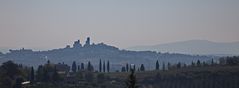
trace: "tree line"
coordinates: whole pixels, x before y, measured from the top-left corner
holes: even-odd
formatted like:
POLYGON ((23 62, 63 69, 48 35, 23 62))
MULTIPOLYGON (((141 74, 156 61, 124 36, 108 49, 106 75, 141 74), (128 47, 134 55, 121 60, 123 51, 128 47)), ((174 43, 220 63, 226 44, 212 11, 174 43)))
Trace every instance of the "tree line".
MULTIPOLYGON (((142 80, 138 81, 139 84, 146 85, 150 85, 154 86, 158 88, 235 88, 239 87, 239 74, 238 76, 239 70, 236 68, 239 68, 239 57, 233 56, 235 57, 226 57, 220 58, 218 62, 214 61, 214 59, 206 62, 202 62, 199 60, 188 65, 184 63, 179 62, 175 64, 167 63, 162 62, 162 66, 158 60, 155 61, 155 68, 154 72, 158 74, 154 77, 147 77, 142 80)), ((33 84, 40 82, 45 83, 51 83, 56 84, 66 79, 59 73, 56 67, 56 64, 54 64, 49 61, 48 60, 46 64, 38 66, 36 70, 32 67, 24 66, 20 64, 16 64, 12 61, 8 61, 3 63, 0 67, 0 88, 22 88, 21 83, 28 80, 33 84)), ((92 81, 94 78, 92 73, 103 73, 96 76, 100 79, 106 78, 101 74, 112 72, 110 69, 111 64, 109 60, 103 62, 100 58, 99 63, 99 67, 97 71, 89 60, 88 64, 80 63, 78 66, 74 60, 70 69, 72 73, 77 75, 73 77, 78 77, 85 76, 87 81, 92 81), (83 75, 79 75, 81 71, 86 71, 87 74, 83 75)), ((128 80, 135 81, 139 80, 135 77, 135 72, 145 72, 145 75, 147 75, 147 70, 143 63, 138 67, 133 64, 126 63, 121 69, 121 72, 130 72, 134 75, 129 76, 128 80)), ((129 82, 134 84, 128 84, 135 86, 135 82, 129 82)))

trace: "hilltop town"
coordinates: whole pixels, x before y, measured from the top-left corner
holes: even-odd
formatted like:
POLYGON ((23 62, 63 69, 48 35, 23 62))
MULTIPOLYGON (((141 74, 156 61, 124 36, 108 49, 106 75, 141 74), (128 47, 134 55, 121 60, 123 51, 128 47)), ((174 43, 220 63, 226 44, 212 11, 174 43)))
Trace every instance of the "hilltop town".
MULTIPOLYGON (((100 59, 104 61, 108 61, 109 60, 113 66, 112 67, 111 71, 115 71, 121 69, 122 65, 124 65, 127 63, 136 64, 134 65, 138 66, 144 62, 146 68, 149 69, 153 69, 153 68, 152 64, 157 60, 159 60, 161 65, 163 64, 161 63, 169 63, 167 62, 173 63, 184 62, 185 64, 189 64, 193 61, 201 60, 202 61, 210 61, 213 57, 208 56, 188 55, 183 54, 167 53, 163 53, 151 51, 136 51, 120 50, 119 48, 102 43, 95 44, 90 42, 90 38, 89 36, 86 40, 85 44, 83 44, 78 40, 74 42, 72 46, 68 45, 66 47, 62 48, 44 51, 34 51, 30 49, 27 49, 23 48, 19 50, 8 50, 11 52, 4 54, 2 54, 0 60, 1 63, 7 61, 7 60, 11 60, 17 63, 26 65, 36 67, 43 64, 47 61, 49 60, 54 63, 63 63, 70 65, 74 61, 78 62, 76 63, 78 64, 82 63, 86 63, 89 61, 94 64, 98 63, 100 59)), ((94 67, 98 67, 96 64, 94 67)))

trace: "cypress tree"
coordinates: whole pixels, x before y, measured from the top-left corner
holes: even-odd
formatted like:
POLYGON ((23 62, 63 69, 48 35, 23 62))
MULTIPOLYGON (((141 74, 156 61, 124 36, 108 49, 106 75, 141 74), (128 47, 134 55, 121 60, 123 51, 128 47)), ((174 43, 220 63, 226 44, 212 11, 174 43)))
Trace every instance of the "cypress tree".
POLYGON ((192 67, 195 67, 195 63, 193 61, 191 64, 192 67))
POLYGON ((167 67, 169 71, 171 67, 171 65, 168 61, 168 66, 167 67))
POLYGON ((129 69, 129 66, 127 62, 126 66, 126 70, 128 73, 129 69))
POLYGON ((126 72, 126 68, 124 67, 122 67, 121 70, 121 72, 126 72))
POLYGON ((93 66, 92 66, 90 61, 89 60, 87 67, 88 72, 89 71, 93 71, 93 66))
POLYGON ((47 66, 43 66, 43 82, 49 82, 50 80, 50 76, 49 75, 47 66))
POLYGON ((35 68, 31 67, 31 71, 30 82, 33 83, 35 79, 34 69, 35 68))
POLYGON ((41 81, 39 82, 43 81, 43 72, 44 74, 43 70, 43 66, 41 65, 39 65, 37 71, 36 77, 37 81, 41 81))
POLYGON ((110 70, 110 63, 108 59, 107 64, 107 72, 111 71, 110 70))
POLYGON ((50 64, 50 60, 49 61, 48 59, 47 64, 50 64))
POLYGON ((201 63, 199 59, 197 62, 197 66, 200 67, 201 65, 201 63))
POLYGON ((86 69, 84 67, 84 63, 81 63, 81 70, 82 70, 86 69))
POLYGON ((77 69, 78 67, 78 71, 80 71, 80 65, 78 65, 77 69))
POLYGON ((73 61, 72 68, 72 72, 76 72, 77 66, 76 67, 76 63, 77 62, 73 61))
POLYGON ((105 60, 103 63, 103 71, 104 73, 106 69, 105 66, 105 60))
POLYGON ((212 58, 211 62, 211 66, 215 65, 214 64, 214 60, 212 58))
POLYGON ((156 70, 159 70, 159 63, 157 59, 156 66, 156 70))
POLYGON ((145 71, 145 68, 143 64, 141 64, 140 69, 140 71, 145 71))
POLYGON ((102 72, 102 63, 100 58, 99 68, 99 72, 102 72))
POLYGON ((166 70, 164 61, 163 64, 162 70, 165 71, 166 70))
POLYGON ((180 61, 177 65, 177 68, 180 69, 181 68, 181 64, 180 61))

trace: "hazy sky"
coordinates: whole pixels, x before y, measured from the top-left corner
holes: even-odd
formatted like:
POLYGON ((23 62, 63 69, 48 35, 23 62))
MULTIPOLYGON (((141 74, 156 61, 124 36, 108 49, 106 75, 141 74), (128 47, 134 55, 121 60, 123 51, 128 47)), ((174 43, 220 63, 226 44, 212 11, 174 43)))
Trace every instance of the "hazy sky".
POLYGON ((185 40, 200 39, 221 42, 228 42, 239 41, 239 0, 0 0, 0 47, 15 47, 38 48, 54 48, 65 47, 65 45, 70 44, 75 40, 80 39, 82 43, 85 42, 85 38, 90 36, 93 42, 97 43, 102 42, 122 48, 138 45, 151 45, 185 40))

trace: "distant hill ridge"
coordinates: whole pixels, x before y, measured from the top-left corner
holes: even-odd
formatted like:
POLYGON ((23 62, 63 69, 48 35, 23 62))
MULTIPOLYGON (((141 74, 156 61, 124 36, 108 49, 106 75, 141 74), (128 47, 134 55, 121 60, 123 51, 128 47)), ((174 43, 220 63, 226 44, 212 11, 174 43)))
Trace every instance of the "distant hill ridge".
POLYGON ((171 43, 163 44, 154 45, 150 46, 138 46, 127 48, 130 50, 143 51, 148 50, 153 51, 166 52, 177 53, 188 54, 192 54, 197 55, 195 54, 204 55, 239 55, 239 42, 225 43, 214 42, 206 40, 190 40, 186 41, 183 41, 171 43))

